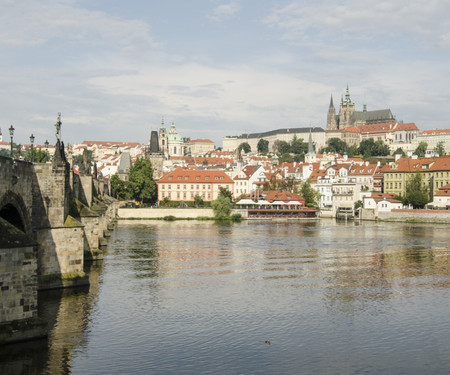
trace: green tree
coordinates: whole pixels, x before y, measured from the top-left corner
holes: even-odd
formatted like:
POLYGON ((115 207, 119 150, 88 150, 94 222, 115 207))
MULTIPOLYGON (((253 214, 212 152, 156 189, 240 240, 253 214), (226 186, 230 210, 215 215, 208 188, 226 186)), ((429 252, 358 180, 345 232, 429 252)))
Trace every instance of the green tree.
POLYGON ((201 196, 199 195, 195 195, 194 198, 194 203, 195 207, 202 207, 204 204, 204 202, 201 196))
POLYGON ((216 200, 212 201, 211 205, 213 209, 215 217, 219 219, 222 218, 229 217, 231 213, 232 207, 232 206, 231 202, 229 198, 222 195, 219 195, 216 200))
POLYGON ((308 151, 308 143, 303 142, 303 139, 297 139, 295 136, 291 143, 291 152, 297 155, 303 155, 307 153, 308 151))
POLYGON ((418 146, 414 152, 414 154, 420 156, 418 157, 423 157, 425 156, 428 145, 427 143, 422 141, 423 142, 420 142, 418 146))
POLYGON ((348 157, 355 157, 359 155, 359 153, 358 146, 354 145, 353 145, 348 148, 347 153, 348 157))
POLYGON ((398 155, 398 154, 402 155, 403 158, 405 155, 405 153, 401 147, 399 147, 394 151, 393 155, 398 155))
POLYGON ((347 151, 348 147, 348 146, 345 141, 340 140, 342 139, 336 138, 330 138, 327 142, 327 147, 325 148, 325 152, 329 152, 343 154, 347 151))
POLYGON ((413 208, 423 208, 429 201, 429 187, 424 183, 423 179, 422 174, 418 173, 413 174, 408 180, 406 184, 406 192, 404 200, 403 200, 405 204, 409 204, 413 206, 413 208))
MULTIPOLYGON (((73 165, 81 165, 83 161, 83 155, 81 154, 73 157, 73 165)), ((93 160, 93 156, 92 158, 93 153, 92 150, 87 150, 88 156, 88 160, 93 160)))
POLYGON ((436 153, 440 156, 445 156, 446 154, 443 140, 436 145, 436 146, 433 151, 436 153))
POLYGON ((157 187, 155 182, 153 179, 153 170, 152 165, 150 160, 146 158, 138 158, 130 169, 129 180, 127 184, 127 189, 129 192, 131 197, 141 202, 152 203, 156 202, 157 196, 157 187))
POLYGON ((278 149, 279 153, 283 154, 287 154, 291 152, 291 147, 289 143, 285 141, 280 141, 279 146, 278 144, 278 149))
POLYGON ((390 154, 389 147, 388 145, 387 145, 381 140, 374 141, 374 139, 370 138, 368 139, 362 140, 358 149, 359 153, 365 158, 368 158, 374 156, 385 156, 390 154))
POLYGON ((269 141, 268 141, 264 139, 260 139, 258 142, 257 147, 257 151, 262 154, 267 154, 269 151, 269 141))
POLYGON ((246 142, 241 143, 238 147, 238 151, 240 152, 241 150, 245 153, 247 153, 251 152, 251 146, 246 142))
POLYGON ((230 202, 232 201, 232 192, 225 187, 221 186, 220 188, 219 186, 219 191, 220 191, 219 195, 229 198, 230 202))
POLYGON ((130 199, 130 195, 127 189, 126 184, 126 183, 119 178, 117 174, 111 177, 111 186, 116 197, 120 199, 130 199))
POLYGON ((303 183, 300 191, 301 195, 305 200, 305 205, 308 207, 313 207, 317 206, 320 198, 320 193, 315 190, 311 185, 309 178, 308 180, 303 183))
POLYGON ((33 152, 31 151, 31 147, 27 149, 26 154, 27 161, 32 161, 32 160, 37 163, 43 163, 47 162, 50 158, 49 154, 44 150, 33 147, 33 152))

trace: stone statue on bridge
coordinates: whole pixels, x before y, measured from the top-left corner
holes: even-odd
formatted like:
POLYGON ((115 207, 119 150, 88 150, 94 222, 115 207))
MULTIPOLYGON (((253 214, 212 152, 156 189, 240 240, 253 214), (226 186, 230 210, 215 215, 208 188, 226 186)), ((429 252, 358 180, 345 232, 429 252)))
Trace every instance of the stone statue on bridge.
POLYGON ((61 124, 62 126, 61 117, 61 112, 58 113, 57 121, 54 126, 56 127, 56 135, 57 141, 61 141, 61 124))

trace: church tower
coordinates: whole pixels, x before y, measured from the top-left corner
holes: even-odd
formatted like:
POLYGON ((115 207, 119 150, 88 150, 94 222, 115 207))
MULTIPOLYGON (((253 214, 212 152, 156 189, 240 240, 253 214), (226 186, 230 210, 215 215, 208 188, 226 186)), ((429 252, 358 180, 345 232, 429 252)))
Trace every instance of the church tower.
POLYGON ((331 98, 328 112, 327 119, 327 130, 334 130, 338 128, 335 108, 333 102, 333 98, 331 94, 331 98))
POLYGON ((165 157, 166 158, 168 158, 168 142, 166 129, 164 123, 164 118, 163 116, 159 132, 159 148, 165 157))
POLYGON ((351 118, 353 114, 355 111, 355 104, 351 101, 349 91, 348 85, 347 85, 345 97, 345 99, 341 99, 341 102, 339 114, 339 124, 338 128, 341 130, 352 126, 351 118))

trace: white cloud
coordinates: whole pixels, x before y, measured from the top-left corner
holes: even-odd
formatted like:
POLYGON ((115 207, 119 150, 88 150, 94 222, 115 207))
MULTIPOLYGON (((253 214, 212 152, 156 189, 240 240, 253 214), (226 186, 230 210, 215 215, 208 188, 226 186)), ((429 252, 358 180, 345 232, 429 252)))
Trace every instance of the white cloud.
POLYGON ((59 1, 25 1, 14 1, 3 3, 0 7, 0 44, 7 45, 39 45, 54 40, 62 40, 88 43, 94 45, 112 41, 121 45, 130 44, 138 42, 152 46, 156 45, 150 34, 150 30, 146 23, 136 20, 125 20, 108 16, 104 12, 82 9, 72 6, 70 2, 63 3, 59 1))
POLYGON ((206 17, 211 20, 217 22, 222 21, 225 19, 229 18, 238 13, 241 7, 240 6, 237 2, 233 2, 226 4, 222 4, 216 7, 211 14, 206 17))
POLYGON ((337 2, 333 0, 320 0, 313 3, 301 1, 293 1, 288 5, 274 9, 264 22, 285 31, 284 35, 285 39, 301 43, 308 43, 312 33, 315 40, 324 40, 330 38, 334 40, 367 39, 376 36, 398 36, 417 39, 424 43, 434 46, 445 48, 450 48, 450 20, 447 16, 450 12, 450 5, 449 1, 429 0, 406 0, 392 1, 384 0, 375 2, 371 1, 351 0, 337 2))

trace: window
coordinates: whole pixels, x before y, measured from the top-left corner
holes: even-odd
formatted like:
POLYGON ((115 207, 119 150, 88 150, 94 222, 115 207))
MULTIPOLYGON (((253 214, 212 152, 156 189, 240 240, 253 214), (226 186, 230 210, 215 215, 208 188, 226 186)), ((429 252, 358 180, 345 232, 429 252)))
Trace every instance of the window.
POLYGON ((169 176, 168 179, 171 180, 173 179, 173 176, 169 176))
POLYGON ((181 176, 178 176, 178 180, 181 180, 181 176))
POLYGON ((178 189, 180 189, 180 185, 178 183, 177 188, 178 189))
POLYGON ((183 189, 186 190, 186 185, 183 185, 183 189))
POLYGON ((188 176, 185 176, 185 180, 188 180, 188 176))
POLYGON ((169 189, 171 189, 171 185, 169 183, 168 188, 169 189))
POLYGON ((196 185, 196 189, 199 190, 199 185, 196 185))
POLYGON ((195 189, 194 188, 194 185, 191 185, 191 190, 195 189))
POLYGON ((165 185, 162 185, 162 189, 165 189, 165 185))
POLYGON ((196 180, 199 180, 201 178, 198 176, 196 176, 196 180))
POLYGON ((207 176, 206 175, 205 180, 209 180, 209 176, 207 176))
POLYGON ((186 198, 186 192, 183 193, 183 198, 186 198))
POLYGON ((203 185, 203 189, 204 191, 206 187, 204 186, 206 185, 203 185))

